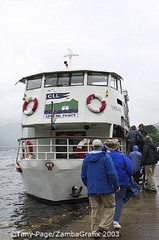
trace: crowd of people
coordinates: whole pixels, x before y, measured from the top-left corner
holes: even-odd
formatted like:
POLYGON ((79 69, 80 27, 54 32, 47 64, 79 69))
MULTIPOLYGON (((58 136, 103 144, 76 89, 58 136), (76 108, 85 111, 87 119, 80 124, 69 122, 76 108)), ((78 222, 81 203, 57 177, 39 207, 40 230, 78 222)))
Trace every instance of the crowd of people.
POLYGON ((95 139, 92 143, 93 150, 85 156, 82 166, 81 177, 82 180, 87 189, 91 207, 91 231, 94 233, 102 233, 109 230, 112 223, 115 229, 121 229, 120 219, 125 197, 128 189, 131 184, 131 180, 132 176, 139 185, 140 178, 144 170, 147 180, 147 186, 144 190, 149 193, 156 193, 157 191, 153 177, 157 161, 155 153, 157 148, 145 129, 144 124, 140 124, 138 129, 134 125, 126 135, 125 138, 129 140, 130 151, 127 155, 121 152, 119 139, 110 139, 102 143, 100 139, 95 139))

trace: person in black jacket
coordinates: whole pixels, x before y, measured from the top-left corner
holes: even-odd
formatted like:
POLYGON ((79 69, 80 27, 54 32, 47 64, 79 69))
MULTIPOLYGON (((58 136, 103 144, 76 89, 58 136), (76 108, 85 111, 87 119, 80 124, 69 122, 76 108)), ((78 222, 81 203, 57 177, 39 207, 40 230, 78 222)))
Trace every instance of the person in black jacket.
POLYGON ((138 134, 139 132, 141 137, 142 136, 144 137, 142 138, 139 137, 137 142, 138 148, 139 146, 139 151, 142 152, 143 151, 143 147, 145 143, 144 142, 143 138, 148 135, 147 131, 145 130, 145 126, 142 122, 140 125, 139 123, 138 130, 138 134))
POLYGON ((157 147, 156 146, 153 142, 151 137, 147 135, 146 135, 144 139, 145 145, 144 143, 142 155, 142 160, 141 165, 144 166, 145 172, 146 177, 147 175, 147 189, 146 187, 145 191, 155 193, 157 192, 154 180, 154 177, 153 177, 157 161, 156 159, 155 152, 157 151, 157 147))

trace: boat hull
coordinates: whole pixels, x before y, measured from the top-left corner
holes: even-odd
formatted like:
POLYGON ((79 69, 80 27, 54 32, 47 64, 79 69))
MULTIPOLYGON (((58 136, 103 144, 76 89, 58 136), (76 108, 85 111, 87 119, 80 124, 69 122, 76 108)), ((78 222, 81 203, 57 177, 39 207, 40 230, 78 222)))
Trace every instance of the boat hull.
POLYGON ((53 202, 70 201, 78 200, 87 198, 87 191, 81 180, 80 176, 82 161, 81 159, 73 159, 69 160, 63 159, 65 160, 59 159, 50 161, 46 160, 28 159, 30 160, 21 160, 19 163, 22 170, 21 176, 26 190, 27 194, 31 195, 37 198, 53 202), (72 197, 72 190, 73 186, 78 188, 79 190, 82 185, 82 190, 80 196, 72 197))

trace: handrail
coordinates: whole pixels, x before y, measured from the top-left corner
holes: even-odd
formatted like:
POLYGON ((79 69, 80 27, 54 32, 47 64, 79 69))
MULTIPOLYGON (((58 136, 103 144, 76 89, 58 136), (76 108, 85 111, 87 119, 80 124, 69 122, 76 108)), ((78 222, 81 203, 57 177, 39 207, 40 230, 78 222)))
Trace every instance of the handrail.
MULTIPOLYGON (((21 159, 29 159, 48 160, 52 160, 61 158, 64 159, 70 159, 74 158, 75 159, 82 158, 82 157, 79 157, 79 154, 83 154, 83 158, 85 154, 91 151, 92 147, 92 144, 86 144, 82 146, 86 147, 83 149, 79 148, 78 143, 79 145, 79 140, 77 144, 77 139, 81 140, 84 139, 88 139, 92 140, 97 139, 97 136, 94 137, 90 136, 60 136, 49 136, 47 137, 30 137, 18 139, 19 143, 18 153, 16 162, 18 163, 21 159), (34 150, 30 151, 30 145, 27 145, 27 140, 35 140, 35 141, 34 143, 33 141, 31 146, 34 150), (64 143, 59 141, 59 144, 55 141, 53 143, 53 140, 58 140, 63 139, 65 139, 64 143), (74 143, 69 143, 70 138, 72 141, 76 139, 76 144, 74 143), (44 140, 43 142, 39 142, 39 140, 44 140), (48 142, 47 140, 49 140, 49 144, 48 142), (78 149, 79 151, 76 150, 78 149)), ((121 138, 118 138, 121 143, 121 147, 123 152, 126 152, 126 143, 125 145, 126 140, 121 138)), ((109 139, 113 139, 109 137, 98 137, 98 139, 104 140, 109 139)))
POLYGON ((78 139, 98 139, 96 138, 105 140, 108 139, 114 139, 123 140, 127 140, 124 138, 119 138, 115 137, 113 138, 109 137, 105 137, 89 136, 48 136, 44 137, 38 136, 40 137, 30 137, 22 138, 18 139, 18 141, 25 140, 42 139, 48 139, 46 138, 50 139, 48 138, 59 139, 73 139, 71 138, 78 139))

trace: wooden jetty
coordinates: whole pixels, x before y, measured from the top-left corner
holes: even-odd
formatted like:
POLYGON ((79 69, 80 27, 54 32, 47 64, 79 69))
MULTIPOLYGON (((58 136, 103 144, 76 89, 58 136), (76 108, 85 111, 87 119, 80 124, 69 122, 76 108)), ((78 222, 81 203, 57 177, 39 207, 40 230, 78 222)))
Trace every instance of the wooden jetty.
MULTIPOLYGON (((124 206, 120 222, 123 227, 119 230, 120 234, 120 239, 125 240, 158 240, 159 238, 159 186, 158 188, 159 182, 159 165, 157 165, 155 173, 155 180, 158 191, 157 193, 148 193, 143 189, 142 193, 138 196, 129 200, 124 206)), ((67 233, 71 232, 76 233, 84 232, 87 233, 91 232, 90 229, 90 214, 89 214, 74 222, 62 230, 60 232, 67 233)), ((118 237, 104 237, 100 239, 118 239, 118 237)), ((79 237, 75 239, 89 239, 88 235, 87 237, 79 237)), ((110 231, 116 231, 111 226, 110 231)), ((65 239, 70 239, 69 237, 65 237, 65 239)))

